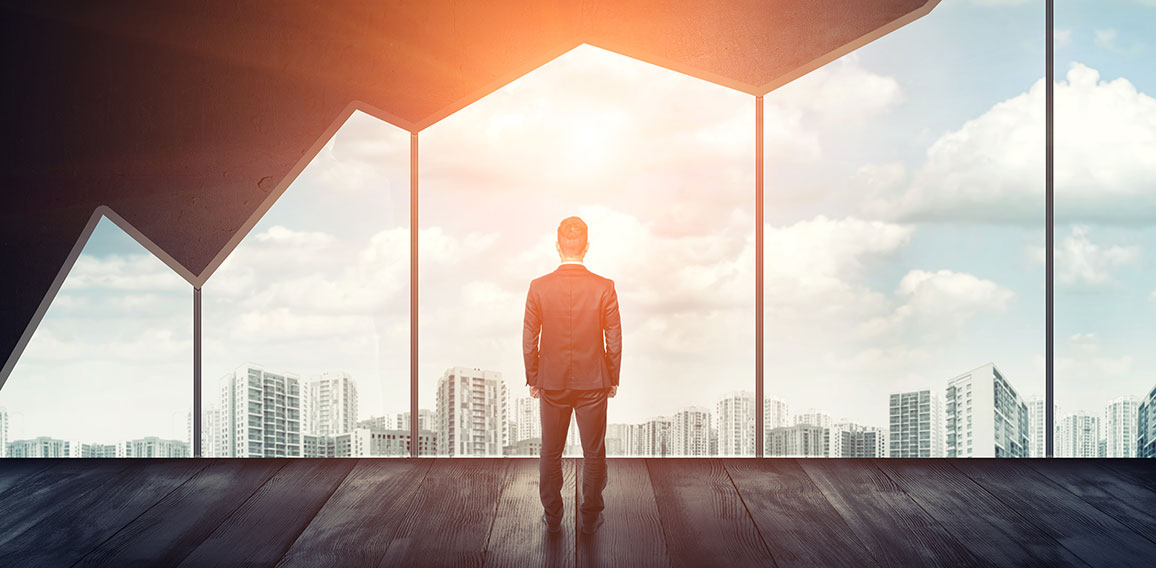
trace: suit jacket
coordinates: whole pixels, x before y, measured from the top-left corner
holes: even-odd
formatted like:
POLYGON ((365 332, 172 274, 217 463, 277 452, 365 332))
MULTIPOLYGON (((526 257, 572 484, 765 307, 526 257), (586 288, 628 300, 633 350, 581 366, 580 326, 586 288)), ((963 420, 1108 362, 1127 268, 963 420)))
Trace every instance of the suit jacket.
POLYGON ((526 302, 523 336, 523 347, 527 384, 545 389, 603 389, 619 383, 621 356, 621 327, 617 298, 613 281, 594 274, 580 264, 562 264, 553 272, 533 280, 530 285, 526 302))

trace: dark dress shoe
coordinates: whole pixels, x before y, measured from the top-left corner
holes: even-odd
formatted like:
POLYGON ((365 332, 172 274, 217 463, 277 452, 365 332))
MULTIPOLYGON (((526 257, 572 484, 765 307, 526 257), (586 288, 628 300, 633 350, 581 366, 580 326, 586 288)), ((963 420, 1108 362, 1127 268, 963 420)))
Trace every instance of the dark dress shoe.
POLYGON ((561 524, 561 520, 554 522, 550 521, 544 512, 541 518, 542 522, 546 525, 547 531, 552 534, 556 534, 561 532, 562 528, 561 524))
POLYGON ((584 521, 582 528, 582 533, 587 535, 592 534, 603 524, 603 517, 600 512, 598 516, 593 522, 588 522, 584 521))

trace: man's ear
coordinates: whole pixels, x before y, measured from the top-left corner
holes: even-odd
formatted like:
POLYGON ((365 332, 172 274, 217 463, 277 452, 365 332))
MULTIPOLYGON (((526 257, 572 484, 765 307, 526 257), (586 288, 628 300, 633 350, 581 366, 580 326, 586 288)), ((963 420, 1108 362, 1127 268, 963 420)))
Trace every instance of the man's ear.
POLYGON ((588 241, 585 246, 583 250, 583 256, 587 253, 590 245, 589 241, 588 241))

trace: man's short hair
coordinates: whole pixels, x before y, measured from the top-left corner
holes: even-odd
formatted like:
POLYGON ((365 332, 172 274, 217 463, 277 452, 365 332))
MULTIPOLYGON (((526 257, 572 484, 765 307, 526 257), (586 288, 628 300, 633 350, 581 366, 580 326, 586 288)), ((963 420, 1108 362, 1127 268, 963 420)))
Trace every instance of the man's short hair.
POLYGON ((569 257, 576 257, 582 254, 588 240, 588 233, 587 226, 578 216, 573 216, 562 220, 557 230, 557 241, 562 253, 569 257))

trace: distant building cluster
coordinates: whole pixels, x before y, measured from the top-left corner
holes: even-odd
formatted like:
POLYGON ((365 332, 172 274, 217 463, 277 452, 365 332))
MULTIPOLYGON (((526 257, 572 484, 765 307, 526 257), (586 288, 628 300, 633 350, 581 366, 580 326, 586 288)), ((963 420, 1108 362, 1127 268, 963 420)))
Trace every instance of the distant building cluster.
MULTIPOLYGON (((709 407, 691 406, 635 424, 607 424, 607 455, 641 457, 753 456, 758 442, 768 457, 883 457, 906 458, 967 457, 1043 457, 1045 452, 1045 403, 1039 396, 1024 400, 995 365, 990 363, 947 380, 944 390, 926 389, 889 394, 889 423, 886 428, 834 420, 821 409, 809 408, 792 415, 788 402, 773 396, 764 398, 763 436, 755 437, 755 394, 736 390, 709 407)), ((359 418, 357 382, 347 373, 323 373, 305 380, 292 373, 276 372, 249 363, 220 378, 218 400, 202 414, 202 452, 205 457, 366 457, 411 455, 411 413, 359 418)), ((538 456, 542 449, 539 399, 517 398, 512 403, 501 372, 465 367, 447 368, 437 383, 436 410, 418 410, 418 455, 457 456, 538 456)), ((1125 396, 1112 400, 1097 414, 1081 410, 1064 415, 1055 407, 1054 450, 1055 457, 1156 457, 1156 387, 1144 398, 1125 396)), ((0 407, 0 457, 191 457, 192 416, 188 420, 188 440, 149 437, 104 444, 44 437, 10 440, 8 411, 0 407)), ((580 432, 572 419, 563 454, 581 456, 580 432)))

